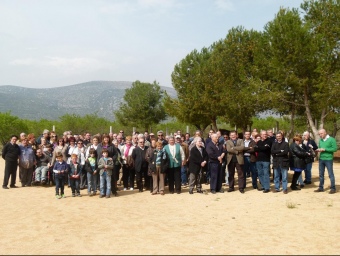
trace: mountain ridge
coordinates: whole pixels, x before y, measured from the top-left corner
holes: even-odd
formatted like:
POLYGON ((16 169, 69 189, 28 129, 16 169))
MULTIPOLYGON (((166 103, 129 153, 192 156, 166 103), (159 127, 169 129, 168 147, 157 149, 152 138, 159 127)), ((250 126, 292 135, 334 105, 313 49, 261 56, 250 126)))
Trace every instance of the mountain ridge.
MULTIPOLYGON (((11 112, 11 114, 23 119, 38 120, 42 119, 55 120, 66 114, 73 114, 82 115, 97 113, 98 117, 103 117, 112 121, 114 120, 114 111, 118 110, 119 106, 123 101, 124 94, 126 89, 132 87, 132 82, 126 81, 89 81, 89 82, 50 88, 32 88, 13 85, 0 85, 0 112, 11 112)), ((162 90, 167 92, 171 97, 176 97, 176 91, 170 87, 161 86, 162 90)))

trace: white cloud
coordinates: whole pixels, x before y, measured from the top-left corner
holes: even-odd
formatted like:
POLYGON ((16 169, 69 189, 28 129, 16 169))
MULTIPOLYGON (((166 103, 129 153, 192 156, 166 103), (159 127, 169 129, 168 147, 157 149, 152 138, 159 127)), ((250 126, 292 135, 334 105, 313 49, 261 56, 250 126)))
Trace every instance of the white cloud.
POLYGON ((163 8, 167 9, 177 7, 179 6, 179 3, 175 0, 138 0, 139 7, 140 6, 146 8, 163 8))
POLYGON ((128 14, 131 13, 135 13, 137 10, 136 5, 131 1, 126 1, 124 2, 115 2, 108 4, 110 5, 102 6, 100 9, 101 12, 106 13, 118 15, 128 14))
POLYGON ((14 60, 9 63, 12 66, 35 66, 39 64, 39 61, 35 59, 31 58, 27 58, 23 59, 18 59, 14 60))
POLYGON ((23 66, 35 68, 40 68, 49 70, 51 69, 56 70, 62 73, 69 74, 73 72, 78 73, 83 72, 96 71, 110 66, 112 68, 112 64, 110 65, 106 63, 93 58, 87 58, 81 57, 75 58, 53 57, 47 56, 41 59, 28 58, 24 59, 17 59, 10 62, 9 64, 13 66, 23 66))
POLYGON ((235 9, 234 6, 234 5, 231 0, 215 0, 214 3, 217 8, 220 9, 228 11, 233 11, 235 9))

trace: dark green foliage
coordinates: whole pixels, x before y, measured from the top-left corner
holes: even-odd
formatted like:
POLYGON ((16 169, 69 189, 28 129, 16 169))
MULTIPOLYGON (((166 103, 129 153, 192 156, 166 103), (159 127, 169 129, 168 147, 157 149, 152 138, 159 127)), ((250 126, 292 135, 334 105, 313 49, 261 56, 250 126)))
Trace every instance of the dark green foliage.
POLYGON ((152 83, 143 83, 139 81, 135 81, 132 85, 132 87, 125 90, 124 103, 121 103, 119 110, 114 112, 116 118, 118 122, 125 126, 130 126, 142 128, 146 130, 151 126, 158 123, 166 118, 166 114, 164 108, 162 99, 163 97, 164 91, 162 90, 157 82, 152 83))

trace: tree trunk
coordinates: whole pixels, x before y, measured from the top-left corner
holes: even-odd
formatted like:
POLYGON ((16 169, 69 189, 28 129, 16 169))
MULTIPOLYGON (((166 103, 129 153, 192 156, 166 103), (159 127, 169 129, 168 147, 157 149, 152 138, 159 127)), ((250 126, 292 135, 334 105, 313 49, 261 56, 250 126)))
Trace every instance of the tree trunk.
POLYGON ((313 136, 314 134, 314 139, 317 144, 318 145, 320 138, 319 134, 318 133, 318 129, 317 129, 313 120, 313 119, 309 105, 309 102, 307 93, 307 89, 305 86, 304 95, 304 103, 306 111, 307 119, 312 130, 313 136))
POLYGON ((340 129, 340 128, 337 123, 337 120, 334 120, 333 122, 333 126, 332 137, 336 138, 337 133, 340 129))
POLYGON ((295 125, 294 123, 295 113, 295 107, 293 104, 293 108, 291 114, 290 125, 290 129, 287 133, 285 137, 287 137, 288 139, 292 136, 290 135, 293 134, 295 125))
POLYGON ((217 125, 216 118, 212 118, 211 120, 214 131, 217 132, 218 128, 217 130, 217 125))

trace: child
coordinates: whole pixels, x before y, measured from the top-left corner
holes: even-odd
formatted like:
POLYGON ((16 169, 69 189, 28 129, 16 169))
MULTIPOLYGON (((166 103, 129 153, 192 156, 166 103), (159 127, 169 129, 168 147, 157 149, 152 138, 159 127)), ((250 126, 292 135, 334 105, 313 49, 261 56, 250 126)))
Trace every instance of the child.
POLYGON ((80 190, 80 178, 82 171, 82 165, 77 162, 78 158, 78 155, 76 154, 72 154, 71 157, 69 177, 71 189, 72 191, 72 197, 79 196, 77 197, 81 197, 80 190))
POLYGON ((53 170, 55 177, 54 177, 56 185, 56 198, 58 199, 67 197, 64 194, 64 183, 65 175, 67 174, 68 170, 67 164, 64 160, 63 162, 63 156, 59 151, 56 156, 57 161, 56 162, 54 165, 53 170), (59 187, 61 192, 59 195, 59 187))
POLYGON ((92 147, 89 151, 89 156, 85 162, 85 166, 84 168, 87 173, 88 191, 88 195, 91 196, 96 195, 97 185, 97 167, 98 169, 97 160, 97 151, 93 148, 92 147))
POLYGON ((98 168, 100 171, 100 198, 104 197, 106 194, 106 198, 110 198, 111 190, 111 179, 113 167, 113 159, 108 157, 108 151, 105 147, 102 151, 102 153, 103 157, 101 157, 98 163, 98 168))

